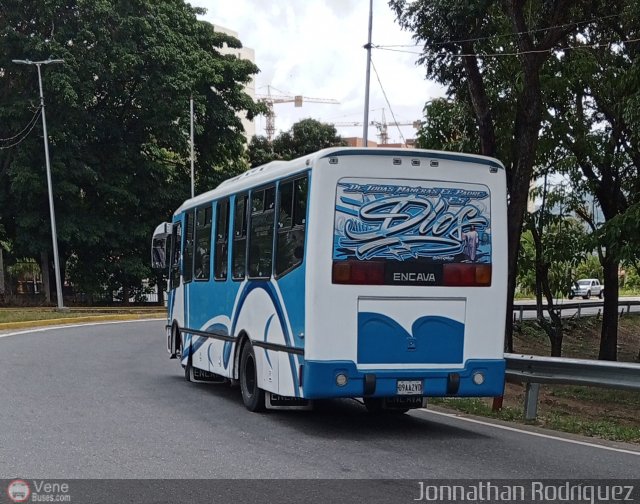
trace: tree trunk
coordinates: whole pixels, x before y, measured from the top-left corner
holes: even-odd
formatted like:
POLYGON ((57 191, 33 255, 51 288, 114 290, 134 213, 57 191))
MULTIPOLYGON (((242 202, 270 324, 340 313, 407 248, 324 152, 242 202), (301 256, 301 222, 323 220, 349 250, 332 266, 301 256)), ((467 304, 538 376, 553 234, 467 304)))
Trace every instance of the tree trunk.
MULTIPOLYGON (((549 263, 544 260, 544 252, 541 232, 533 225, 531 229, 535 245, 535 266, 536 296, 537 318, 539 324, 548 336, 551 348, 551 356, 556 357, 561 357, 562 352, 563 332, 562 320, 558 311, 555 306, 549 280, 549 263), (546 301, 547 309, 551 323, 544 317, 544 309, 542 305, 543 299, 543 294, 546 301)), ((543 204, 540 211, 544 213, 545 207, 546 191, 543 197, 543 204)), ((542 221, 540 224, 542 229, 543 224, 542 221)))
POLYGON ((551 357, 562 357, 562 352, 563 336, 562 327, 560 326, 554 336, 551 340, 551 357))
POLYGON ((4 296, 5 292, 5 279, 4 270, 3 253, 3 249, 1 245, 0 248, 0 296, 4 296))
MULTIPOLYGON (((512 316, 517 278, 517 263, 524 217, 526 211, 538 142, 538 137, 541 120, 541 95, 539 75, 539 68, 529 60, 524 61, 524 88, 518 100, 515 125, 513 148, 513 165, 507 173, 509 194, 508 215, 508 274, 507 311, 508 321, 512 316)), ((504 346, 512 351, 513 345, 512 323, 507 322, 504 346)))
MULTIPOLYGON (((480 142, 480 153, 486 156, 495 157, 497 152, 497 145, 495 135, 494 124, 489 99, 487 95, 482 75, 480 71, 478 59, 474 56, 465 56, 463 60, 471 102, 478 127, 478 131, 480 142)), ((462 44, 463 51, 468 54, 474 54, 473 42, 469 41, 462 44)))
POLYGON ((613 361, 617 360, 618 307, 619 292, 618 279, 618 275, 619 261, 612 257, 612 254, 607 253, 604 257, 602 262, 605 292, 600 346, 598 359, 603 360, 609 360, 613 361))
MULTIPOLYGON (((524 184, 516 184, 518 187, 512 187, 510 193, 510 199, 507 212, 508 220, 508 272, 507 295, 507 307, 505 333, 505 349, 509 352, 513 352, 513 323, 512 323, 514 299, 517 282, 517 263, 520 245, 520 239, 522 231, 524 216, 529 195, 529 181, 524 184)), ((525 165, 520 167, 520 171, 527 171, 530 180, 533 164, 532 159, 528 170, 525 165)), ((523 158, 516 163, 520 165, 527 163, 523 158)))
POLYGON ((544 276, 541 280, 541 284, 547 303, 547 309, 551 322, 545 329, 550 342, 552 357, 562 357, 563 331, 563 326, 560 314, 555 305, 549 282, 548 269, 549 271, 548 265, 545 265, 544 276))
POLYGON ((50 272, 50 268, 48 256, 48 251, 41 251, 41 267, 43 282, 43 287, 45 295, 45 300, 47 305, 51 305, 51 291, 50 272))

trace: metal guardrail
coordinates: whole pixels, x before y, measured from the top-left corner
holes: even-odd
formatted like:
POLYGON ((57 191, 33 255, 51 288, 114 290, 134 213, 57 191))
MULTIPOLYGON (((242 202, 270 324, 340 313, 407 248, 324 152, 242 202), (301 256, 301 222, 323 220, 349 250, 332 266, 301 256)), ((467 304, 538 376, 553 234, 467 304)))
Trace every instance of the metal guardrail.
POLYGON ((540 384, 569 384, 628 390, 640 391, 640 364, 564 358, 513 354, 505 353, 507 379, 526 383, 525 402, 525 419, 530 420, 536 419, 538 398, 540 384))
MULTIPOLYGON (((553 306, 560 311, 576 309, 578 319, 582 314, 581 312, 583 308, 600 308, 604 306, 604 301, 594 301, 592 302, 565 302, 557 303, 553 306)), ((522 323, 523 319, 523 311, 536 311, 537 309, 535 304, 514 303, 513 309, 515 315, 515 312, 519 312, 519 322, 522 323)), ((640 301, 628 300, 621 300, 618 304, 618 308, 622 307, 626 309, 627 313, 631 313, 631 306, 640 306, 640 301)), ((546 312, 546 305, 542 307, 546 312)))

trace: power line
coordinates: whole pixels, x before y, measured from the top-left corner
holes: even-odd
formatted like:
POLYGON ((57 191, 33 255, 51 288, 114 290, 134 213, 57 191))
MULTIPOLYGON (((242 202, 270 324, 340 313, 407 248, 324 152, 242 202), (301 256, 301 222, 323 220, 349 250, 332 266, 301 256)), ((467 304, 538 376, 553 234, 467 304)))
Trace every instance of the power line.
MULTIPOLYGON (((510 56, 518 56, 526 54, 543 53, 559 51, 566 51, 580 49, 594 49, 608 46, 612 44, 624 44, 640 42, 640 38, 633 38, 635 39, 621 40, 611 40, 601 43, 587 44, 576 46, 555 47, 546 49, 537 49, 525 51, 521 51, 500 53, 474 53, 450 54, 451 57, 461 58, 462 57, 480 57, 484 58, 510 56)), ((391 49, 378 46, 373 46, 374 48, 387 51, 418 55, 423 55, 423 52, 419 52, 396 49, 391 49)))
POLYGON ((36 110, 33 116, 28 122, 26 126, 18 133, 11 137, 5 138, 4 139, 0 138, 0 142, 8 142, 13 140, 21 136, 25 131, 29 129, 33 121, 37 120, 37 118, 40 112, 41 108, 40 105, 36 110))
POLYGON ((421 51, 419 52, 400 49, 395 49, 389 48, 384 46, 372 45, 372 48, 392 52, 404 53, 407 54, 421 55, 424 53, 421 51))
MULTIPOLYGON (((580 27, 579 26, 609 19, 622 16, 622 13, 595 18, 588 20, 580 21, 530 30, 506 34, 485 36, 485 37, 470 38, 447 41, 439 42, 435 42, 429 45, 435 46, 451 44, 458 44, 468 42, 475 42, 494 39, 498 39, 529 34, 534 34, 540 32, 545 32, 552 29, 561 28, 572 26, 580 27)), ((418 44, 408 45, 410 44, 404 45, 399 44, 397 45, 387 45, 373 46, 379 48, 412 47, 418 47, 418 44)))
POLYGON ((623 41, 615 40, 617 41, 611 40, 603 43, 587 44, 579 46, 569 46, 557 48, 540 49, 525 51, 520 51, 508 53, 498 53, 488 54, 480 53, 458 54, 451 55, 458 58, 470 56, 473 57, 490 57, 513 56, 528 54, 542 53, 560 51, 566 51, 580 49, 594 49, 608 46, 612 44, 622 44, 639 42, 640 38, 636 38, 634 39, 630 39, 623 41))
POLYGON ((371 64, 379 84, 386 102, 388 106, 392 116, 394 123, 395 123, 403 143, 406 145, 406 141, 399 126, 398 126, 396 118, 383 86, 381 82, 380 78, 373 60, 371 60, 371 64))
POLYGON ((31 125, 24 135, 18 140, 11 144, 3 146, 0 146, 0 150, 5 150, 16 146, 23 142, 29 135, 37 123, 37 119, 42 111, 41 106, 37 111, 33 118, 32 117, 31 125))

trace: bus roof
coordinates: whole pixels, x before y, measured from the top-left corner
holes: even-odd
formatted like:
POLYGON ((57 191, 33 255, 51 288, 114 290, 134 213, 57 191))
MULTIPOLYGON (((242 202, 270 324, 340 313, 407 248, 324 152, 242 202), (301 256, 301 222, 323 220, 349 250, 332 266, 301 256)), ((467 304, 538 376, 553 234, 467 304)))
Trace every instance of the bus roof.
POLYGON ((312 168, 318 160, 329 157, 354 156, 377 156, 439 159, 471 163, 503 169, 502 163, 494 158, 479 155, 420 149, 357 148, 349 147, 334 147, 321 150, 311 154, 289 161, 274 161, 248 170, 219 184, 215 189, 206 192, 187 200, 175 211, 174 215, 178 215, 187 209, 194 208, 216 199, 261 185, 266 184, 272 180, 296 174, 312 168))

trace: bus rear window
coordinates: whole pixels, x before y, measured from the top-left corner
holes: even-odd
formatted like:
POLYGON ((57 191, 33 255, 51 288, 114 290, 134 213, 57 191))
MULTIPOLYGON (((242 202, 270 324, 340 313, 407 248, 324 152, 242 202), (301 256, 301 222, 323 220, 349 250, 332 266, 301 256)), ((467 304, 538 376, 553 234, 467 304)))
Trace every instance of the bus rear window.
POLYGON ((441 286, 491 286, 491 240, 490 191, 485 185, 430 181, 371 179, 354 179, 341 179, 337 185, 334 230, 332 282, 338 284, 441 286))

